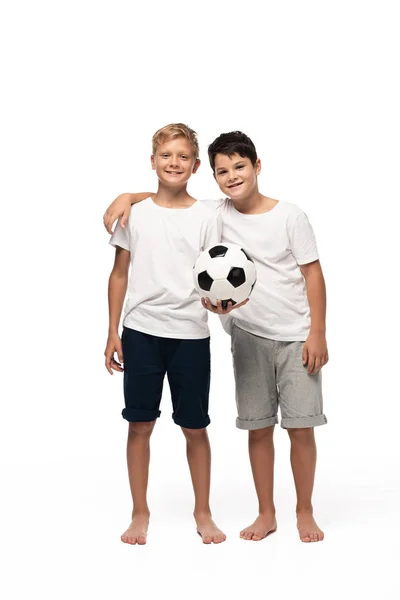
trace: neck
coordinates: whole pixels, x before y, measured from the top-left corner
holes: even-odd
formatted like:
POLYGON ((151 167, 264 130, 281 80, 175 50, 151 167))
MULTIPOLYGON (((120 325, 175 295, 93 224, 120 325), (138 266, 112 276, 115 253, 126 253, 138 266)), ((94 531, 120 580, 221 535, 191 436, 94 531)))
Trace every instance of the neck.
POLYGON ((172 188, 164 186, 163 184, 159 182, 157 193, 153 197, 153 201, 161 206, 170 207, 182 207, 189 206, 194 203, 195 200, 188 194, 186 183, 184 186, 177 188, 172 188))
POLYGON ((248 196, 238 199, 231 198, 235 208, 240 212, 247 214, 255 214, 259 212, 264 212, 265 208, 263 206, 264 203, 263 200, 265 198, 259 191, 257 185, 248 196))

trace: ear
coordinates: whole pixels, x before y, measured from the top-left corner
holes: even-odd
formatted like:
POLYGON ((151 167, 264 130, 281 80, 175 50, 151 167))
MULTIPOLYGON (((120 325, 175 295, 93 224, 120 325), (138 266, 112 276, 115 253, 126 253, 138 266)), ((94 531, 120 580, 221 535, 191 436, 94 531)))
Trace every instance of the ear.
POLYGON ((257 176, 260 174, 261 170, 261 160, 258 158, 256 161, 255 165, 255 169, 256 175, 257 176))
POLYGON ((197 171, 201 163, 200 159, 196 159, 196 160, 193 166, 192 172, 194 175, 197 171))
POLYGON ((154 155, 151 155, 151 165, 153 170, 157 169, 156 168, 155 162, 154 155))

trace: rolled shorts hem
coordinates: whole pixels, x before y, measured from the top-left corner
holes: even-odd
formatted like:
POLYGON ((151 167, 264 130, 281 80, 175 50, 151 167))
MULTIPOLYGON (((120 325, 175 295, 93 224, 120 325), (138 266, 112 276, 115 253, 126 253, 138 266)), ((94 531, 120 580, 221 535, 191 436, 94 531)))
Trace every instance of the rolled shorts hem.
POLYGON ((160 416, 161 412, 160 410, 153 410, 155 411, 143 409, 127 408, 123 408, 122 415, 124 419, 130 422, 150 422, 156 420, 160 416))
POLYGON ((176 419, 173 415, 173 419, 174 423, 181 427, 183 427, 189 429, 201 429, 205 428, 209 425, 211 421, 209 417, 206 418, 202 421, 190 422, 183 419, 176 419))
POLYGON ((281 423, 281 427, 285 429, 292 428, 306 428, 323 425, 327 423, 327 418, 323 413, 322 415, 300 418, 282 418, 281 423))
POLYGON ((236 427, 243 430, 255 430, 265 428, 277 424, 278 420, 277 416, 273 416, 265 419, 260 419, 252 421, 250 420, 244 420, 237 418, 236 421, 236 427))

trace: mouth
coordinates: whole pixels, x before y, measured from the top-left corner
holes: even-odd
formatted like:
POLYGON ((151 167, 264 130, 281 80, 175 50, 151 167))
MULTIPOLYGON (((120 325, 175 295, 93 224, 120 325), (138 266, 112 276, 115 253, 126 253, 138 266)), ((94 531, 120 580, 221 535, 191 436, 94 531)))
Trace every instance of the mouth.
POLYGON ((183 172, 169 171, 165 171, 167 174, 172 175, 178 175, 183 174, 183 172))
POLYGON ((234 189, 242 185, 243 182, 240 182, 238 183, 233 184, 227 187, 230 189, 234 189))

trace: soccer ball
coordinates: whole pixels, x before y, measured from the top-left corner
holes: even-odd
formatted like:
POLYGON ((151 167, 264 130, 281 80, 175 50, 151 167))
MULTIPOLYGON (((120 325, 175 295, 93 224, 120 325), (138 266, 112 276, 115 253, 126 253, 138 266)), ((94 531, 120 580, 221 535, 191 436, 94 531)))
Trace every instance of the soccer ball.
POLYGON ((230 243, 222 243, 205 250, 198 256, 193 269, 195 286, 201 297, 208 297, 213 305, 217 305, 217 300, 221 300, 222 306, 225 310, 230 302, 234 305, 247 299, 251 293, 256 281, 256 270, 254 262, 246 252, 240 246, 230 243))

